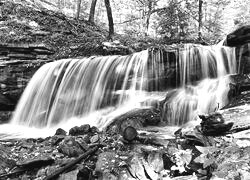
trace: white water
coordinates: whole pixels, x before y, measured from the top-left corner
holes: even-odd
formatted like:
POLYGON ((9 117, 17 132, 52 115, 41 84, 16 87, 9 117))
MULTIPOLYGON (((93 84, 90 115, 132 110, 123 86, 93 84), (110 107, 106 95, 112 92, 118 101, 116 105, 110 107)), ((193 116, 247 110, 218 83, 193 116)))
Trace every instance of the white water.
POLYGON ((180 75, 181 83, 182 87, 178 89, 174 95, 164 104, 164 112, 166 119, 170 125, 181 125, 186 123, 192 120, 196 120, 199 114, 201 114, 213 112, 225 106, 228 102, 228 98, 227 96, 229 89, 230 78, 226 75, 236 73, 236 64, 235 49, 227 47, 219 46, 206 46, 186 44, 183 51, 179 53, 180 75), (196 85, 192 85, 197 74, 201 80, 196 85))
MULTIPOLYGON (((132 109, 148 105, 147 100, 158 99, 163 99, 167 91, 158 92, 162 82, 155 81, 153 85, 148 83, 151 79, 159 79, 164 76, 165 68, 163 56, 161 49, 151 54, 147 50, 128 56, 117 56, 95 57, 80 59, 67 59, 53 62, 45 65, 38 70, 29 83, 20 100, 10 124, 0 126, 0 132, 8 136, 17 137, 42 137, 53 135, 58 127, 68 130, 72 127, 77 125, 88 124, 103 128, 115 117, 132 109), (147 93, 147 89, 154 90, 152 93, 147 93)), ((181 88, 176 91, 175 96, 171 97, 167 103, 166 109, 167 113, 166 117, 170 125, 180 125, 191 120, 195 119, 198 113, 205 113, 210 112, 219 107, 220 108, 227 103, 228 79, 224 77, 225 75, 235 73, 236 69, 234 49, 223 47, 211 47, 187 45, 176 56, 179 62, 176 62, 180 72, 180 76, 181 88)))

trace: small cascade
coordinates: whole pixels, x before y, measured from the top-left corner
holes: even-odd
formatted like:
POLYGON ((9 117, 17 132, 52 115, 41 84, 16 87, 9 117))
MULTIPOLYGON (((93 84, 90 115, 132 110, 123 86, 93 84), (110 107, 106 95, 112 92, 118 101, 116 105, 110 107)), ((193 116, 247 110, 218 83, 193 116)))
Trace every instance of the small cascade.
POLYGON ((26 88, 18 104, 15 112, 12 118, 10 125, 36 128, 41 129, 53 129, 57 127, 61 127, 66 129, 74 126, 88 123, 103 128, 115 117, 121 114, 133 109, 152 105, 151 102, 162 101, 170 91, 175 91, 163 104, 163 121, 167 121, 169 125, 181 125, 196 118, 198 114, 211 112, 224 106, 227 102, 227 94, 229 87, 230 79, 225 75, 236 73, 235 49, 221 46, 205 46, 188 44, 183 47, 177 47, 169 53, 167 50, 155 48, 136 53, 126 56, 116 56, 94 57, 79 59, 67 59, 51 62, 41 67, 35 74, 26 88))
POLYGON ((222 46, 206 46, 189 44, 185 44, 183 49, 180 50, 179 55, 179 66, 181 86, 185 86, 187 84, 191 84, 197 81, 207 78, 214 78, 221 77, 228 74, 232 74, 236 73, 236 65, 235 48, 226 47, 222 46))
POLYGON ((213 112, 223 107, 228 103, 228 99, 227 95, 229 90, 230 79, 227 75, 236 73, 236 66, 235 49, 227 47, 219 46, 207 46, 193 45, 187 44, 184 48, 179 54, 180 73, 181 87, 175 92, 173 96, 168 99, 164 104, 164 114, 166 121, 171 125, 180 125, 184 124, 189 121, 196 119, 198 114, 201 114, 213 112))
POLYGON ((192 120, 197 120, 197 115, 204 114, 216 111, 223 107, 228 103, 228 99, 227 95, 228 95, 230 79, 228 76, 218 78, 214 79, 205 79, 203 80, 195 86, 190 85, 177 89, 173 96, 170 97, 168 101, 165 101, 164 106, 164 116, 169 125, 181 125, 186 123, 192 120))

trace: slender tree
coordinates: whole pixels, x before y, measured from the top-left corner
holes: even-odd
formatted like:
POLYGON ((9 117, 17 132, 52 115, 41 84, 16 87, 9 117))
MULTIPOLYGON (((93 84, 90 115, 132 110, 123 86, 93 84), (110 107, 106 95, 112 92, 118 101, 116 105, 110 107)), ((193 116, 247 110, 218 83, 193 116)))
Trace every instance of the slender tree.
POLYGON ((94 24, 94 23, 95 9, 97 1, 98 0, 92 0, 91 5, 89 17, 89 20, 88 21, 94 24))
POLYGON ((147 6, 148 4, 148 11, 146 17, 146 27, 145 34, 147 37, 149 28, 150 18, 152 13, 153 7, 153 1, 151 0, 149 0, 147 6))
POLYGON ((80 12, 81 6, 81 0, 77 0, 77 8, 76 15, 76 19, 79 19, 80 12))
POLYGON ((112 14, 112 10, 110 5, 110 1, 108 0, 104 0, 107 12, 107 14, 109 25, 109 34, 108 39, 112 39, 112 38, 114 34, 114 26, 112 14))
POLYGON ((199 16, 198 23, 199 23, 198 30, 198 38, 201 42, 202 36, 201 30, 202 28, 202 5, 203 1, 201 0, 199 0, 199 13, 198 11, 199 16))

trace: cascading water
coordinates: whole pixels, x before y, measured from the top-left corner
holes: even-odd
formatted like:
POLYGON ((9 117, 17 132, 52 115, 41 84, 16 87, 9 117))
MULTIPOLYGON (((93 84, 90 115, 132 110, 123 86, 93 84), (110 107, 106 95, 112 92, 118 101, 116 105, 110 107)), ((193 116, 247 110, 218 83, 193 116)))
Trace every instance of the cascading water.
POLYGON ((126 102, 131 102, 130 99, 133 99, 133 105, 130 103, 132 107, 137 105, 140 100, 140 96, 145 88, 145 80, 147 77, 147 67, 148 51, 143 51, 130 56, 117 56, 95 57, 80 59, 67 59, 47 64, 38 70, 30 82, 20 101, 11 123, 16 124, 21 124, 29 126, 42 127, 50 127, 68 120, 73 117, 82 117, 102 108, 110 106, 116 106, 121 107, 126 102))
MULTIPOLYGON (((54 128, 61 127, 66 130, 74 126, 88 123, 103 128, 115 117, 132 109, 150 105, 147 100, 151 99, 163 100, 168 91, 173 91, 170 84, 174 76, 175 86, 180 85, 180 89, 175 89, 173 95, 165 102, 163 112, 163 120, 167 121, 169 125, 180 125, 195 118, 198 113, 205 113, 213 111, 217 106, 222 107, 227 101, 226 92, 227 94, 229 80, 223 76, 236 72, 235 55, 233 48, 219 47, 210 47, 194 45, 185 45, 184 48, 174 49, 175 61, 169 57, 165 57, 163 50, 147 50, 127 56, 116 56, 94 57, 79 59, 66 59, 46 64, 37 71, 29 83, 20 100, 10 123, 11 126, 26 127, 32 127, 37 136, 48 136, 47 131, 39 134, 37 129, 50 129, 54 134, 54 128), (166 77, 173 74, 175 72, 170 81, 166 77), (175 71, 172 71, 174 65, 175 71)), ((7 126, 0 126, 2 133, 7 126)), ((10 127, 6 131, 10 132, 10 127)), ((24 133, 25 129, 20 133, 24 133)))
POLYGON ((236 64, 235 49, 227 47, 219 46, 203 46, 197 45, 187 44, 181 52, 179 52, 179 67, 180 74, 181 86, 169 99, 164 105, 164 115, 166 119, 170 125, 181 125, 191 120, 194 120, 197 116, 199 114, 209 113, 215 111, 224 106, 228 103, 228 99, 227 95, 229 90, 230 79, 227 75, 236 73, 236 64))

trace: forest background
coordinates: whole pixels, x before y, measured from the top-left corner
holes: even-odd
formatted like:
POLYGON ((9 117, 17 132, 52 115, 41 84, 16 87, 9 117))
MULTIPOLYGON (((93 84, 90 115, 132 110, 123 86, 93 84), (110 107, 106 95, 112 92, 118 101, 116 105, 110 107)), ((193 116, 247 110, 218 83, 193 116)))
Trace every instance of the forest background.
POLYGON ((49 0, 48 2, 60 11, 70 17, 91 22, 101 27, 109 28, 110 38, 116 33, 126 35, 133 36, 137 38, 149 38, 160 40, 167 44, 183 41, 184 42, 202 41, 211 44, 219 42, 227 34, 239 27, 250 23, 250 0, 167 0, 86 0, 49 0))

